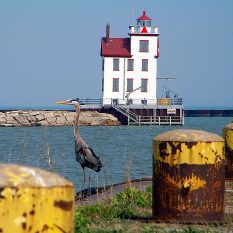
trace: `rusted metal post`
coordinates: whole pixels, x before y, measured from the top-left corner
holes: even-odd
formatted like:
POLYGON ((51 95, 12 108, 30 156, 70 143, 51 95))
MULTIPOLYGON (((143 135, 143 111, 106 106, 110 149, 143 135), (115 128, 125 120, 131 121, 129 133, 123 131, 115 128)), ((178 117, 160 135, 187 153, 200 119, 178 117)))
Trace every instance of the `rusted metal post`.
POLYGON ((230 124, 226 125, 225 124, 223 132, 224 130, 225 147, 226 165, 226 178, 233 178, 233 123, 230 124))
POLYGON ((153 139, 153 195, 153 216, 155 220, 170 222, 192 223, 221 222, 224 220, 224 203, 225 171, 224 142, 223 137, 203 131, 197 130, 187 130, 183 129, 171 131, 161 134, 153 139))
POLYGON ((21 233, 28 232, 74 232, 74 185, 61 177, 53 173, 45 171, 41 169, 9 164, 0 164, 0 214, 1 218, 0 223, 0 232, 13 232, 21 233))

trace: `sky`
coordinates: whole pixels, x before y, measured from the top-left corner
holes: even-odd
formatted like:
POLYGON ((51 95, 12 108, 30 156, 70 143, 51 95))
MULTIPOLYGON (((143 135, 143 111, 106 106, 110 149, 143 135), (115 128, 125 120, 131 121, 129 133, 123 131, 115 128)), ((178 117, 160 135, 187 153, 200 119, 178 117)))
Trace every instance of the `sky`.
POLYGON ((152 24, 159 27, 160 37, 160 57, 158 61, 158 77, 172 77, 176 79, 165 81, 159 80, 157 89, 158 97, 164 95, 164 86, 176 91, 183 99, 185 107, 192 106, 198 107, 213 106, 233 108, 233 0, 205 0, 201 1, 187 0, 96 0, 39 0, 0 0, 0 107, 7 107, 16 106, 20 107, 31 106, 37 107, 46 106, 55 106, 53 102, 77 97, 82 98, 101 98, 101 82, 102 76, 100 50, 101 37, 105 37, 105 27, 108 22, 111 26, 110 37, 128 37, 128 25, 136 24, 136 20, 144 9, 152 20, 152 24))

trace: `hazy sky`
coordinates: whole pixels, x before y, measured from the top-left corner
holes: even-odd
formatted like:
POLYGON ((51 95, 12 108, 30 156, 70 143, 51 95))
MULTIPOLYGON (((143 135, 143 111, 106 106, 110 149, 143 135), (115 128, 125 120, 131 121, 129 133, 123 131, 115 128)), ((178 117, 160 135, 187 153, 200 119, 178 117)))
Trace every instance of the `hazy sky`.
POLYGON ((184 99, 184 106, 233 106, 233 0, 202 0, 197 1, 177 0, 97 0, 87 0, 83 1, 75 0, 0 0, 0 106, 53 106, 55 101, 76 97, 87 98, 101 98, 101 81, 102 73, 101 68, 100 45, 101 37, 105 35, 105 26, 109 21, 111 28, 110 36, 115 37, 128 37, 128 26, 136 22, 136 18, 140 16, 145 8, 154 25, 159 26, 160 36, 160 57, 158 63, 158 77, 175 77, 176 81, 158 81, 158 94, 164 94, 163 86, 165 85, 179 93, 184 99))

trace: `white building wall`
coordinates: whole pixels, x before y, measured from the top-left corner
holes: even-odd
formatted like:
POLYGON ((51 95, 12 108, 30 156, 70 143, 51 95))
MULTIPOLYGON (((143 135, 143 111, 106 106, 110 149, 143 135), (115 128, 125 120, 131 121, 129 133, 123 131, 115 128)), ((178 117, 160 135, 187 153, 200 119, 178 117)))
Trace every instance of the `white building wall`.
POLYGON ((157 64, 157 60, 155 57, 157 54, 157 39, 159 39, 155 36, 131 36, 131 53, 133 56, 132 58, 134 59, 135 67, 134 76, 135 74, 135 84, 137 83, 139 87, 141 84, 141 79, 145 78, 148 79, 148 90, 146 93, 141 91, 137 92, 131 94, 131 98, 138 98, 142 99, 144 98, 149 100, 152 99, 156 99, 156 92, 157 64), (139 52, 140 39, 141 40, 148 40, 149 42, 149 52, 139 52), (142 59, 148 59, 148 71, 142 71, 142 59))
POLYGON ((104 82, 104 87, 103 96, 104 104, 109 104, 111 103, 111 99, 123 99, 124 96, 123 95, 125 87, 123 82, 124 78, 125 62, 125 58, 116 58, 119 59, 119 71, 113 71, 113 59, 115 58, 109 57, 105 57, 104 60, 104 68, 103 72, 104 82), (113 92, 113 79, 115 78, 119 78, 119 92, 113 92))
POLYGON ((148 103, 156 103, 156 88, 157 66, 157 60, 155 57, 157 54, 157 41, 158 37, 154 36, 145 36, 131 36, 131 49, 132 59, 134 59, 134 71, 127 71, 127 62, 128 58, 119 58, 119 71, 113 71, 113 57, 104 57, 104 65, 103 76, 104 80, 103 103, 106 104, 110 104, 112 99, 119 99, 119 102, 125 103, 126 99, 125 97, 127 88, 127 79, 132 77, 133 81, 133 90, 141 86, 141 79, 148 79, 148 91, 142 93, 140 89, 134 92, 129 97, 134 100, 134 104, 135 102, 141 103, 141 100, 147 99, 148 103), (139 48, 140 40, 149 40, 149 52, 139 52, 139 48), (113 78, 119 78, 119 92, 113 92, 113 78), (142 71, 142 59, 148 59, 148 71, 142 71))

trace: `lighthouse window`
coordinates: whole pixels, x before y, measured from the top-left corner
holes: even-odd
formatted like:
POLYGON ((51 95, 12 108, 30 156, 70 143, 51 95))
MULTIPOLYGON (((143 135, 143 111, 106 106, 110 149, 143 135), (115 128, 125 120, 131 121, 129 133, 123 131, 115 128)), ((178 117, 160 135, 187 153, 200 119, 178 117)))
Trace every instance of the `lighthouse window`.
POLYGON ((113 59, 113 71, 119 71, 119 59, 113 59))
POLYGON ((147 92, 148 88, 148 79, 141 79, 141 92, 147 92))
POLYGON ((148 59, 142 59, 142 71, 148 71, 148 59))
POLYGON ((151 21, 142 21, 138 20, 137 23, 138 26, 145 26, 150 27, 151 25, 151 21))
POLYGON ((112 88, 113 92, 119 92, 119 78, 113 78, 113 90, 112 88))
POLYGON ((127 67, 127 71, 133 71, 134 69, 134 59, 128 59, 127 67))
POLYGON ((137 25, 139 26, 143 26, 143 21, 137 20, 137 25))
POLYGON ((145 24, 145 26, 150 27, 151 25, 151 21, 146 21, 145 24))
POLYGON ((147 40, 140 40, 140 44, 139 51, 142 52, 148 52, 149 50, 149 41, 147 40))
POLYGON ((133 91, 133 79, 127 79, 127 92, 129 92, 133 91))

